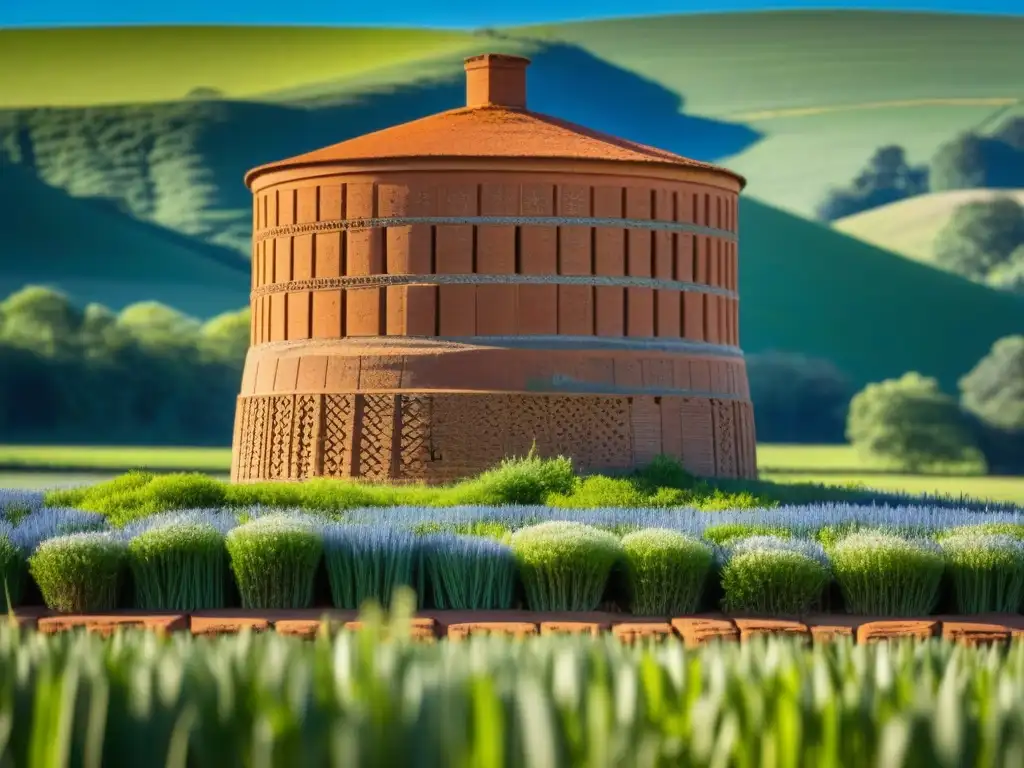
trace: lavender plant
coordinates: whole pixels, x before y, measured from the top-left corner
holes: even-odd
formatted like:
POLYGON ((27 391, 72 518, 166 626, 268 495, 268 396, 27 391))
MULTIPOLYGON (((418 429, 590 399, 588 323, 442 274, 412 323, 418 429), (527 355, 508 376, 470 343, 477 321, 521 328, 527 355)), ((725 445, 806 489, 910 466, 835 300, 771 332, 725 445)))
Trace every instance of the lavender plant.
POLYGON ((843 595, 847 611, 852 613, 885 616, 909 616, 930 614, 937 602, 945 564, 942 552, 934 542, 922 539, 912 540, 888 533, 863 531, 851 534, 838 541, 829 551, 834 574, 843 595))
POLYGON ((196 522, 169 522, 140 533, 131 540, 128 546, 129 563, 134 579, 135 606, 147 610, 168 610, 189 611, 224 607, 227 572, 224 534, 211 524, 196 522))
POLYGON ((516 556, 528 606, 531 610, 548 611, 592 611, 599 605, 612 569, 621 556, 622 550, 619 540, 614 535, 585 524, 564 521, 551 521, 520 529, 512 536, 511 543, 516 556))
POLYGON ((436 607, 441 609, 472 610, 511 608, 515 597, 516 565, 514 553, 509 546, 489 539, 445 534, 426 536, 420 540, 422 562, 436 607))
POLYGON ((739 540, 723 550, 724 560, 721 570, 721 580, 723 592, 723 607, 730 612, 746 612, 771 615, 798 615, 808 612, 818 604, 830 580, 828 560, 821 546, 811 540, 787 539, 771 536, 755 536, 739 540))
POLYGON ((390 604, 393 592, 402 585, 413 586, 416 579, 417 537, 411 533, 387 526, 355 526, 332 523, 323 526, 324 556, 334 607, 346 609, 358 609, 367 601, 372 600, 385 607, 390 604))
POLYGON ((681 615, 696 612, 705 582, 713 564, 714 555, 710 546, 696 539, 673 530, 652 528, 629 534, 622 539, 623 558, 631 613, 642 615, 681 615))
POLYGON ((1014 613, 1019 612, 1024 596, 1024 542, 1011 536, 996 534, 961 533, 942 538, 941 546, 946 562, 946 573, 952 585, 952 595, 957 613, 978 613, 991 612, 1014 613))
POLYGON ((84 613, 110 611, 117 607, 119 589, 125 558, 125 542, 107 533, 92 532, 63 535, 48 539, 39 544, 29 560, 29 571, 39 587, 46 606, 53 610, 66 613, 84 613))
POLYGON ((323 552, 323 541, 315 520, 309 516, 267 515, 235 528, 228 533, 225 540, 231 566, 244 608, 277 609, 309 608, 313 600, 315 575, 323 552))

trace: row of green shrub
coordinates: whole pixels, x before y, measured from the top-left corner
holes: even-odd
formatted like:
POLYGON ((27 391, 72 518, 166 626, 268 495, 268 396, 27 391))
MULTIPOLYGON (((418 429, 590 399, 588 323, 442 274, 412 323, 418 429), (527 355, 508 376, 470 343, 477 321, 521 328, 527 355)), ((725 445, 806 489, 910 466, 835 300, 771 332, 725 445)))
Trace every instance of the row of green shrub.
MULTIPOLYGON (((1024 543, 1010 536, 969 531, 951 532, 937 543, 874 531, 851 532, 824 547, 811 539, 752 536, 729 540, 722 547, 672 529, 642 529, 622 536, 574 521, 551 521, 521 528, 501 539, 445 533, 421 534, 382 526, 338 524, 306 515, 268 514, 224 532, 201 518, 159 525, 128 538, 111 532, 86 532, 47 538, 28 559, 28 570, 48 608, 64 612, 99 612, 127 605, 146 610, 195 610, 227 607, 234 599, 248 609, 299 609, 322 605, 354 610, 370 599, 387 605, 394 590, 403 585, 415 587, 420 607, 468 610, 526 608, 539 611, 590 611, 609 604, 637 615, 684 615, 707 609, 780 615, 840 608, 852 613, 897 616, 925 615, 941 608, 961 613, 1018 612, 1024 601, 1024 543)), ((16 549, 8 543, 0 555, 10 595, 19 596, 23 570, 16 549)))
POLYGON ((207 639, 128 631, 108 640, 80 632, 48 637, 0 626, 0 722, 0 754, 5 765, 39 768, 59 766, 202 768, 348 767, 497 768, 504 766, 617 766, 621 768, 755 766, 762 768, 877 766, 887 768, 999 768, 1019 765, 1024 749, 1024 643, 1006 650, 961 648, 939 641, 854 646, 842 641, 809 648, 790 640, 772 639, 685 649, 680 641, 630 647, 608 637, 472 638, 465 644, 419 644, 403 640, 401 615, 388 626, 368 615, 364 630, 304 641, 271 633, 207 639))
POLYGON ((449 486, 379 485, 337 480, 313 480, 300 483, 229 484, 199 473, 156 475, 138 470, 92 486, 48 492, 44 500, 49 507, 73 507, 106 515, 116 525, 171 510, 223 507, 242 508, 257 505, 279 508, 298 508, 328 513, 363 507, 419 506, 428 507, 471 505, 544 505, 563 508, 624 507, 628 508, 685 506, 709 510, 736 509, 828 501, 870 501, 875 497, 862 491, 809 485, 785 485, 740 481, 695 479, 670 457, 659 457, 649 466, 626 477, 577 476, 569 458, 542 459, 532 455, 525 458, 506 460, 499 466, 476 477, 449 486))

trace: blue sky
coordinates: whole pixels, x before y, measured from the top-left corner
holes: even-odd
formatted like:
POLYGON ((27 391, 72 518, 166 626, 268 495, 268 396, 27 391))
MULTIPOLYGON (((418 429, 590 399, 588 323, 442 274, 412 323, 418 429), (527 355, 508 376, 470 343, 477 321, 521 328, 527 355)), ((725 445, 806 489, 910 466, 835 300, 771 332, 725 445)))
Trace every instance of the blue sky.
POLYGON ((526 23, 619 16, 690 12, 758 10, 789 8, 857 8, 1012 14, 1021 12, 1021 0, 834 0, 830 3, 816 0, 641 0, 625 3, 620 0, 522 0, 510 3, 463 0, 396 0, 364 3, 354 0, 330 2, 303 0, 175 0, 166 3, 131 0, 41 0, 0 0, 0 27, 114 24, 236 24, 393 25, 471 28, 526 23))

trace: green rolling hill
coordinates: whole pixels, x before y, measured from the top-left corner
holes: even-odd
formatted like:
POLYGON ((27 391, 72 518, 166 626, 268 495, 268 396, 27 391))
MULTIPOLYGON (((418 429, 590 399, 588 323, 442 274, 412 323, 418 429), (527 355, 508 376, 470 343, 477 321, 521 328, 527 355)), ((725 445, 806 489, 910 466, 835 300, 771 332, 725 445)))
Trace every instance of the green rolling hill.
POLYGON ((0 250, 0 295, 6 296, 27 284, 45 285, 60 290, 80 302, 98 301, 116 310, 140 300, 156 300, 198 317, 209 317, 229 309, 240 308, 248 303, 249 264, 233 251, 192 239, 135 219, 119 210, 116 205, 95 200, 76 199, 32 177, 25 169, 9 165, 0 169, 0 209, 5 213, 0 250))
POLYGON ((202 316, 245 305, 251 206, 241 175, 254 166, 459 105, 464 99, 461 57, 488 50, 530 54, 530 103, 535 109, 700 159, 724 163, 751 179, 742 219, 743 344, 750 352, 778 349, 829 358, 860 384, 913 369, 938 377, 949 390, 998 337, 1024 329, 1023 302, 900 257, 897 243, 878 239, 878 248, 803 219, 830 187, 845 185, 880 144, 902 144, 916 164, 957 133, 1021 110, 1024 19, 918 14, 825 11, 671 16, 512 29, 476 34, 436 31, 275 28, 148 28, 0 31, 0 68, 23 73, 0 97, 0 203, 23 212, 0 227, 0 291, 9 292, 28 282, 57 285, 78 298, 118 305, 153 298, 202 316), (75 225, 40 229, 56 219, 75 225))
POLYGON ((957 379, 973 367, 996 339, 1024 331, 1024 298, 988 288, 802 219, 752 199, 744 199, 740 211, 740 239, 741 344, 747 353, 771 350, 795 351, 831 360, 858 385, 899 375, 911 369, 937 378, 948 392, 957 392, 957 379))
POLYGON ((989 201, 997 197, 1010 196, 1024 206, 1024 189, 971 189, 934 193, 913 197, 837 220, 831 224, 837 230, 866 242, 895 252, 914 260, 928 263, 932 261, 935 241, 958 207, 968 203, 989 201))

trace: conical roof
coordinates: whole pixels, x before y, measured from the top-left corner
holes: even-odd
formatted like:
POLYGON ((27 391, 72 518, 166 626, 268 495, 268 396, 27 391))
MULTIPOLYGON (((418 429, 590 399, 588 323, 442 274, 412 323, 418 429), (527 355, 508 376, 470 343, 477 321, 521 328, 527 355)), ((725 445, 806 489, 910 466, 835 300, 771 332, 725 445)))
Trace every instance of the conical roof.
POLYGON ((743 177, 726 169, 600 132, 563 120, 526 109, 525 71, 530 61, 526 58, 496 54, 486 54, 466 59, 467 85, 467 105, 361 136, 284 160, 260 166, 249 171, 244 179, 249 186, 257 176, 267 172, 311 165, 360 162, 398 158, 531 158, 631 162, 710 170, 728 175, 745 184, 743 177))

